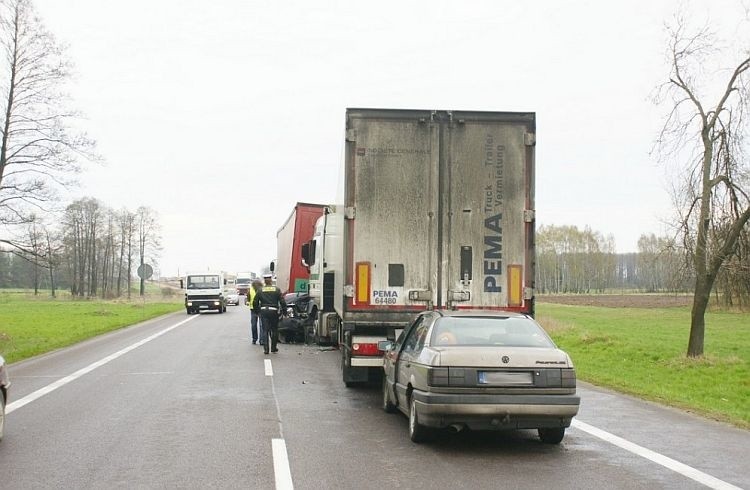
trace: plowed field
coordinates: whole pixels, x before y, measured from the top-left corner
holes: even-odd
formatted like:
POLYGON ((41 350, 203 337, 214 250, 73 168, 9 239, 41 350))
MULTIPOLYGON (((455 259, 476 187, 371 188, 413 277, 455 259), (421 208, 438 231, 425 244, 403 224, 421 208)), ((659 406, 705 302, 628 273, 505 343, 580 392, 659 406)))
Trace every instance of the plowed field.
POLYGON ((538 303, 549 303, 564 304, 582 306, 595 306, 617 308, 657 308, 690 306, 692 303, 692 295, 664 295, 642 294, 626 294, 622 295, 606 294, 600 295, 539 295, 535 297, 538 303))

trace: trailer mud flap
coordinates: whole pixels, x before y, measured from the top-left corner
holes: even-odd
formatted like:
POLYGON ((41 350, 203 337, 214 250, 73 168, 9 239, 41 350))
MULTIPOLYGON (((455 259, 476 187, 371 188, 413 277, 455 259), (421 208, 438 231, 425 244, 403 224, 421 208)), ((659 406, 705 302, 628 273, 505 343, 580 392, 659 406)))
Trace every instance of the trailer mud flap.
POLYGON ((342 378, 344 383, 348 387, 367 382, 369 374, 369 368, 365 367, 352 367, 350 364, 350 357, 348 353, 348 349, 344 346, 341 347, 341 358, 342 378))

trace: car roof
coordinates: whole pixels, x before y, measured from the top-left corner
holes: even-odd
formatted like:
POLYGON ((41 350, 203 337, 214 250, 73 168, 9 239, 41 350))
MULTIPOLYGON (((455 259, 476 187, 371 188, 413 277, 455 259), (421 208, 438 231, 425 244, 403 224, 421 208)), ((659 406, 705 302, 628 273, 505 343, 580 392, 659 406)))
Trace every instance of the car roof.
POLYGON ((528 315, 512 311, 494 310, 431 310, 443 317, 476 317, 499 318, 529 318, 528 315))

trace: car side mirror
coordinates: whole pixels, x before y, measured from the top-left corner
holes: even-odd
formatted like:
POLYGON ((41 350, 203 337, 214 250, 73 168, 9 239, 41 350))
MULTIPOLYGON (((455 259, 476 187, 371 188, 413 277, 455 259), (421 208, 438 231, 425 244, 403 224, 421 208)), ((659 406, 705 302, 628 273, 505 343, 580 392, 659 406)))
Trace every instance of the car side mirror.
POLYGON ((378 350, 381 351, 387 351, 392 349, 394 345, 394 342, 390 340, 382 340, 378 342, 378 350))

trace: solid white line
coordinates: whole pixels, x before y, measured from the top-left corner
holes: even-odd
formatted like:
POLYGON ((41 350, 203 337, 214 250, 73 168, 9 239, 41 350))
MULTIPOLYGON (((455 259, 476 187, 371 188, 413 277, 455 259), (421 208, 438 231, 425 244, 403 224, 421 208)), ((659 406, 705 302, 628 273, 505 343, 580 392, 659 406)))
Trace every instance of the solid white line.
POLYGON ((264 363, 265 373, 266 376, 273 376, 273 374, 272 363, 270 359, 264 359, 264 363))
POLYGON ((287 451, 284 439, 272 439, 272 450, 274 462, 274 468, 276 487, 277 490, 293 490, 294 486, 292 480, 287 451))
POLYGON ((18 400, 11 403, 6 406, 6 415, 73 381, 90 372, 153 340, 158 337, 198 317, 196 315, 175 324, 148 337, 85 367, 46 386, 18 400))
POLYGON ((652 461, 666 468, 683 475, 711 488, 725 490, 742 490, 742 489, 668 457, 643 447, 619 437, 578 420, 573 420, 571 425, 576 428, 581 430, 642 457, 652 461))

